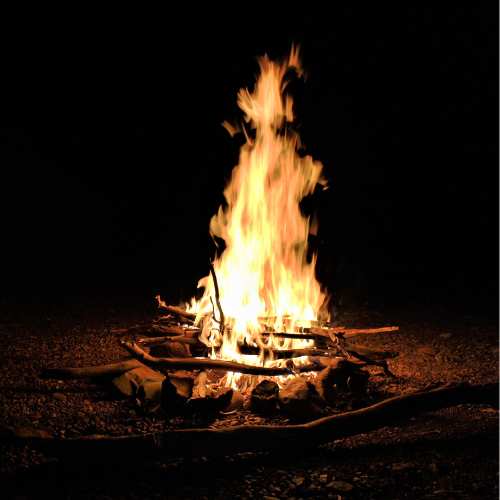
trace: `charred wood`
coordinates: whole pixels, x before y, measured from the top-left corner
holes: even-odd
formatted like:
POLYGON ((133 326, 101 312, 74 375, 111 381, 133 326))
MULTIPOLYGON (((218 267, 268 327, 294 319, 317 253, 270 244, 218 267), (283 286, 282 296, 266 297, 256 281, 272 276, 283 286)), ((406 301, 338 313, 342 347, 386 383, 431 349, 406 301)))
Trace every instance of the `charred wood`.
MULTIPOLYGON (((247 365, 235 362, 212 359, 186 358, 187 359, 165 358, 155 358, 146 353, 136 345, 131 343, 121 342, 120 345, 145 365, 158 370, 168 370, 172 369, 177 370, 195 370, 204 369, 228 371, 251 375, 278 376, 294 373, 289 367, 282 368, 269 368, 258 366, 247 365)), ((310 365, 296 368, 300 371, 311 371, 318 370, 318 365, 310 365)))

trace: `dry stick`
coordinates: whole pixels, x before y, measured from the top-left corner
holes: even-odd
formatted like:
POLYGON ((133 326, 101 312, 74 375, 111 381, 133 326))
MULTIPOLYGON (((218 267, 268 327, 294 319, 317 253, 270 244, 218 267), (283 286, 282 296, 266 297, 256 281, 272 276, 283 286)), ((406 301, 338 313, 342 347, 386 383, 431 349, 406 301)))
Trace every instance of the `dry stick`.
POLYGON ((418 414, 464 404, 490 404, 498 407, 498 393, 499 387, 498 383, 475 386, 462 384, 399 396, 374 405, 368 408, 323 418, 303 425, 281 426, 269 426, 247 425, 215 429, 187 429, 171 431, 163 433, 115 437, 94 436, 60 439, 43 439, 34 443, 35 448, 46 453, 70 459, 77 457, 94 459, 104 456, 130 457, 134 460, 142 458, 152 460, 162 453, 162 457, 197 457, 215 455, 227 455, 246 452, 291 452, 296 453, 300 450, 309 449, 351 436, 367 433, 392 424, 398 420, 409 418, 418 414))
POLYGON ((206 345, 202 343, 199 339, 195 337, 176 336, 174 337, 161 337, 144 339, 140 339, 138 342, 142 345, 148 346, 159 345, 166 343, 170 343, 175 342, 192 345, 197 345, 201 347, 206 347, 206 345))
MULTIPOLYGON (((125 342, 120 342, 120 345, 145 365, 157 370, 193 370, 206 369, 228 371, 251 375, 275 376, 290 375, 291 371, 290 368, 269 368, 258 366, 247 365, 235 362, 212 359, 186 358, 159 358, 153 357, 141 350, 137 345, 125 342)), ((297 367, 301 372, 319 370, 324 368, 317 365, 309 365, 305 366, 297 367)))
POLYGON ((373 329, 343 329, 338 332, 338 333, 342 333, 344 338, 346 338, 360 334, 368 334, 386 332, 395 331, 399 330, 399 327, 397 327, 391 326, 393 327, 388 327, 373 329))
POLYGON ((186 321, 191 323, 195 321, 197 315, 186 311, 176 307, 167 305, 166 304, 165 302, 161 301, 160 296, 157 296, 158 303, 159 303, 158 307, 166 310, 173 314, 174 314, 181 317, 182 318, 186 321))
POLYGON ((307 333, 303 334, 299 333, 284 333, 266 332, 262 332, 260 335, 263 337, 268 337, 273 336, 276 338, 282 338, 302 340, 314 340, 326 344, 333 346, 338 345, 330 337, 325 334, 307 333))
POLYGON ((215 295, 216 301, 219 311, 220 318, 219 319, 219 326, 221 338, 224 334, 225 326, 225 320, 220 301, 219 291, 218 284, 214 268, 212 263, 209 259, 210 270, 212 274, 214 283, 215 295))
POLYGON ((116 377, 126 372, 144 365, 138 360, 136 359, 127 360, 127 361, 91 367, 71 368, 62 368, 50 369, 52 368, 43 369, 38 378, 47 379, 67 380, 78 379, 89 379, 101 377, 116 377))
POLYGON ((336 350, 312 349, 262 349, 252 346, 239 346, 238 349, 241 354, 246 355, 260 355, 262 352, 267 359, 287 359, 305 356, 314 357, 322 356, 326 357, 338 355, 336 350))

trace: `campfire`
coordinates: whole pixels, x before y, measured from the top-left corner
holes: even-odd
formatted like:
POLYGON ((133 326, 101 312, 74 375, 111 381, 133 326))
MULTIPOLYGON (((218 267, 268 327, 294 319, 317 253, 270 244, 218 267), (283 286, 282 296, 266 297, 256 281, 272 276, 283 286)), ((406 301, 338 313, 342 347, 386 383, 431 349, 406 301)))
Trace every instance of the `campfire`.
MULTIPOLYGON (((227 374, 216 383, 243 392, 253 389, 267 377, 275 377, 280 387, 302 372, 312 374, 338 362, 340 357, 356 360, 352 370, 359 374, 359 367, 366 365, 380 365, 386 374, 390 374, 383 353, 370 353, 365 349, 347 344, 345 338, 358 333, 334 326, 329 321, 327 297, 315 277, 316 255, 308 256, 308 237, 318 229, 302 212, 299 204, 305 197, 327 187, 322 175, 322 165, 308 156, 298 155, 302 145, 296 129, 292 98, 286 91, 290 78, 304 76, 297 50, 293 47, 287 60, 277 63, 265 56, 259 59, 260 71, 254 90, 241 89, 238 95, 238 104, 243 113, 242 125, 223 124, 232 135, 238 132, 245 134, 246 142, 240 151, 239 161, 224 191, 226 203, 210 221, 210 232, 216 243, 222 241, 225 247, 210 265, 210 274, 198 282, 204 293, 200 300, 193 300, 185 310, 167 305, 158 297, 159 309, 165 314, 158 319, 152 333, 160 334, 160 338, 141 339, 139 343, 145 346, 176 342, 188 346, 197 356, 189 361, 175 362, 171 359, 156 360, 134 344, 123 342, 123 348, 147 365, 162 369, 178 368, 223 370, 227 374)), ((153 349, 158 354, 162 349, 153 349)))
MULTIPOLYGON (((395 419, 465 402, 490 401, 497 388, 461 386, 402 396, 377 404, 367 389, 368 377, 377 375, 393 377, 387 362, 392 353, 371 350, 352 341, 354 336, 399 330, 393 326, 374 329, 348 329, 332 322, 328 312, 328 296, 315 277, 316 257, 308 254, 308 237, 317 232, 317 224, 302 213, 300 203, 304 197, 326 187, 321 163, 299 153, 302 146, 295 122, 291 96, 285 92, 290 78, 304 76, 297 50, 292 47, 290 56, 279 64, 264 56, 259 60, 260 72, 253 92, 243 88, 238 95, 238 104, 243 112, 243 122, 238 125, 224 124, 229 133, 244 133, 247 141, 241 149, 239 160, 224 191, 226 203, 210 221, 210 232, 216 244, 225 243, 210 265, 210 273, 198 283, 204 294, 183 308, 166 304, 158 297, 159 315, 150 325, 139 325, 117 332, 120 344, 131 356, 111 364, 95 367, 44 369, 41 378, 108 380, 124 394, 134 398, 144 411, 171 413, 193 412, 208 415, 232 413, 244 408, 263 414, 279 410, 292 419, 309 420, 333 413, 351 411, 350 415, 333 415, 309 424, 293 426, 293 441, 288 430, 274 426, 243 426, 224 431, 194 429, 154 435, 135 441, 130 437, 99 439, 113 449, 121 438, 148 448, 158 446, 172 455, 204 454, 277 449, 318 444, 383 426, 395 419)), ((92 440, 74 441, 76 447, 86 447, 92 440)), ((69 438, 63 446, 73 449, 69 438)))

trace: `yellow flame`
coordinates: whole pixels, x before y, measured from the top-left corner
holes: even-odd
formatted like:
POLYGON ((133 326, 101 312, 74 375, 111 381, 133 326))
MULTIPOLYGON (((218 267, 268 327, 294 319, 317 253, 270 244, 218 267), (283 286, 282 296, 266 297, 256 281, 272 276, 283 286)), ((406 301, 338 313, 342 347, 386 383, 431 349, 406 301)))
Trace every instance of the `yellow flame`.
MULTIPOLYGON (((303 197, 313 192, 317 183, 325 184, 321 176, 322 165, 308 156, 300 158, 296 150, 300 146, 298 134, 288 125, 294 120, 291 97, 283 95, 287 82, 284 75, 293 67, 300 77, 303 73, 297 51, 293 46, 289 59, 282 63, 270 61, 267 55, 259 59, 260 73, 253 92, 242 88, 238 95, 238 105, 243 110, 245 120, 256 134, 252 140, 246 132, 247 141, 240 151, 239 164, 233 169, 231 179, 223 192, 228 206, 221 207, 210 223, 211 234, 225 240, 226 248, 220 257, 213 263, 217 278, 222 309, 227 319, 225 338, 217 338, 217 325, 211 320, 204 322, 203 340, 209 345, 220 344, 219 356, 250 364, 262 361, 254 356, 240 356, 235 348, 244 339, 262 346, 259 335, 264 329, 262 318, 274 318, 271 326, 278 331, 292 331, 298 320, 316 320, 318 311, 325 298, 315 277, 315 259, 307 263, 307 238, 310 231, 309 221, 301 212, 299 204, 303 197)), ((190 309, 199 313, 198 319, 215 308, 216 319, 218 314, 214 298, 214 282, 211 275, 199 281, 199 287, 205 287, 204 296, 190 309)), ((281 348, 299 347, 295 341, 274 340, 274 344, 281 348)), ((238 130, 224 123, 232 135, 238 130)))

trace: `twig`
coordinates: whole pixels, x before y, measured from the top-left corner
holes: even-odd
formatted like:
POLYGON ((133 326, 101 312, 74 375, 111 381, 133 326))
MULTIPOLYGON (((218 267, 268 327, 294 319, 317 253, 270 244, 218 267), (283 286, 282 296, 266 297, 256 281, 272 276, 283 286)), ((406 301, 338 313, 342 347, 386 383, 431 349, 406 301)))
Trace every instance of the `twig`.
POLYGON ((215 295, 216 302, 219 310, 220 319, 219 322, 219 328, 221 337, 223 337, 225 329, 225 320, 224 316, 220 302, 219 289, 217 280, 214 268, 212 263, 209 259, 210 270, 212 274, 214 283, 215 295))

